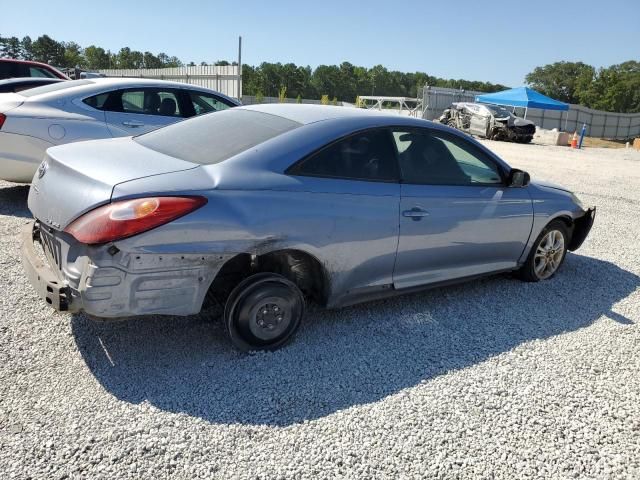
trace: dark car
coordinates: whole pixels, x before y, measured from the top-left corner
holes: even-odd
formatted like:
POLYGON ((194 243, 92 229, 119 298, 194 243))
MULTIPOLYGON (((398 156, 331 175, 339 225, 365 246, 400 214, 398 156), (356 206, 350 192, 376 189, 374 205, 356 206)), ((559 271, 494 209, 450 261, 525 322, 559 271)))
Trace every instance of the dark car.
POLYGON ((476 103, 459 102, 453 104, 444 111, 439 121, 444 124, 470 134, 489 139, 512 141, 520 143, 528 143, 532 140, 536 130, 535 124, 528 120, 518 117, 502 106, 476 103))
POLYGON ((52 66, 39 62, 4 58, 0 58, 0 80, 9 78, 30 77, 55 78, 66 80, 71 79, 52 66))
POLYGON ((25 78, 15 78, 0 80, 0 93, 15 93, 32 88, 48 85, 54 83, 63 82, 64 80, 56 78, 27 77, 25 78))

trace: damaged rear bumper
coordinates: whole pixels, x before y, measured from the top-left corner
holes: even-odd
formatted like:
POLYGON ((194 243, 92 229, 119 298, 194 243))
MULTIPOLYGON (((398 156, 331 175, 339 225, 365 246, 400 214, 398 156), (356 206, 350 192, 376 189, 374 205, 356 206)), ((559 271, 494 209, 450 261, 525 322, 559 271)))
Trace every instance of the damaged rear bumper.
POLYGON ((214 255, 194 253, 160 254, 126 251, 127 241, 120 242, 114 252, 109 245, 91 246, 72 242, 68 235, 57 232, 44 234, 40 230, 38 222, 32 222, 23 229, 21 251, 24 268, 29 279, 41 298, 58 311, 77 312, 81 310, 92 316, 104 318, 115 318, 154 314, 173 315, 191 315, 199 312, 212 281, 222 265, 230 255, 222 254, 214 255), (50 235, 58 245, 57 254, 51 254, 50 235))

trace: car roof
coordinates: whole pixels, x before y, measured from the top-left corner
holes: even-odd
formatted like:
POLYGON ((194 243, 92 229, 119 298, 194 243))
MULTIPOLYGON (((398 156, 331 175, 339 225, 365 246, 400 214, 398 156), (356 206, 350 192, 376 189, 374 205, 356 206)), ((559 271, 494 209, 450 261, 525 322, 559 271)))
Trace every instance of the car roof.
POLYGON ((70 78, 62 72, 56 67, 43 62, 37 62, 39 61, 17 59, 7 58, 0 58, 0 62, 7 63, 13 63, 27 65, 35 66, 44 67, 49 70, 56 72, 59 76, 56 78, 66 79, 70 78))
POLYGON ((72 80, 65 83, 66 87, 59 89, 31 95, 26 99, 30 101, 38 101, 61 97, 72 97, 95 94, 115 88, 142 87, 154 86, 197 90, 212 93, 228 99, 233 102, 238 103, 237 101, 217 91, 204 87, 187 83, 145 78, 133 77, 103 77, 98 78, 91 78, 76 80, 72 80))
POLYGON ((5 85, 25 83, 58 83, 66 80, 58 78, 42 77, 14 77, 11 78, 0 80, 0 85, 5 85))
POLYGON ((45 63, 36 61, 7 58, 0 58, 0 62, 7 62, 25 64, 29 64, 33 65, 44 66, 52 68, 56 68, 45 63))
POLYGON ((378 119, 397 120, 400 118, 409 118, 394 114, 390 114, 374 110, 344 106, 334 106, 307 104, 281 104, 262 104, 239 107, 242 109, 255 111, 278 116, 304 125, 321 121, 348 118, 362 118, 369 119, 373 117, 378 119))
POLYGON ((188 86, 190 87, 201 88, 205 90, 211 90, 206 88, 195 85, 182 82, 178 82, 165 80, 137 77, 91 77, 93 78, 83 79, 89 81, 96 85, 105 86, 118 86, 131 84, 140 85, 150 85, 169 86, 173 86, 178 88, 188 86))

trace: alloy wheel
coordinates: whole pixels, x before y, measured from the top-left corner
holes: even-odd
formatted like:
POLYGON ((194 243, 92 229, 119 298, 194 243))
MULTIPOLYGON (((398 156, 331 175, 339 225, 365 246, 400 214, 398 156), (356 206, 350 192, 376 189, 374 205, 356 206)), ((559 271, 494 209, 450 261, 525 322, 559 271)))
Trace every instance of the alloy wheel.
POLYGON ((534 258, 534 270, 537 277, 542 280, 549 278, 556 272, 562 261, 565 251, 565 241, 564 236, 560 230, 551 230, 546 234, 538 244, 534 258))

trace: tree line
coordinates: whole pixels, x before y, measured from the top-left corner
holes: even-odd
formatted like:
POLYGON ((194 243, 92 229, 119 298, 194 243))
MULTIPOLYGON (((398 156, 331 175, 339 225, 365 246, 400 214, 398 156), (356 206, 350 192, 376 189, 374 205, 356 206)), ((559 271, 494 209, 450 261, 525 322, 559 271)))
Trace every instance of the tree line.
MULTIPOLYGON (((392 71, 379 64, 371 68, 356 66, 346 61, 338 65, 321 65, 313 69, 309 66, 299 66, 293 63, 272 63, 264 62, 257 66, 243 65, 243 92, 247 95, 279 97, 284 91, 289 98, 319 98, 324 95, 343 101, 354 102, 358 95, 370 95, 416 97, 421 94, 421 88, 426 85, 487 92, 494 92, 509 88, 503 85, 487 82, 439 78, 423 72, 408 72, 392 71)), ((615 112, 640 112, 640 61, 628 61, 620 64, 598 69, 581 62, 558 62, 536 68, 524 78, 530 86, 544 94, 561 101, 583 105, 591 108, 615 112)), ((33 41, 28 35, 21 39, 14 37, 3 37, 0 33, 0 56, 5 57, 39 61, 63 68, 79 67, 86 70, 94 70, 114 68, 124 69, 177 67, 185 65, 176 57, 161 53, 141 52, 125 47, 114 53, 92 44, 84 48, 74 42, 59 42, 44 34, 33 41)), ((217 60, 214 65, 236 65, 225 60, 217 60)), ((211 63, 202 61, 199 65, 207 65, 211 63)))
MULTIPOLYGON (((278 96, 284 88, 288 97, 319 98, 324 95, 343 101, 354 102, 358 95, 376 95, 417 97, 424 85, 428 85, 489 92, 504 90, 506 86, 486 82, 437 78, 422 72, 408 73, 396 71, 390 71, 381 65, 370 68, 355 66, 348 62, 337 65, 321 65, 314 69, 309 66, 299 66, 292 63, 285 64, 265 62, 257 66, 243 65, 243 92, 248 95, 267 96, 278 96)), ((176 57, 161 53, 141 52, 125 47, 115 53, 93 45, 84 48, 74 42, 59 42, 44 34, 33 41, 28 35, 22 39, 0 35, 0 56, 5 57, 39 61, 63 68, 79 67, 87 70, 177 67, 185 65, 176 57)), ((214 65, 234 65, 237 63, 219 59, 214 65)), ((210 64, 202 61, 200 65, 210 64)), ((192 62, 186 65, 196 65, 192 62)))
POLYGON ((132 50, 127 47, 122 48, 117 52, 113 52, 94 45, 83 48, 75 42, 59 42, 44 34, 33 41, 28 35, 20 40, 16 37, 3 37, 0 33, 0 57, 39 61, 61 68, 71 68, 78 67, 89 70, 116 68, 124 69, 176 67, 184 65, 177 57, 161 53, 156 55, 147 51, 143 52, 132 50))
POLYGON ((580 104, 594 109, 614 112, 631 113, 640 112, 640 62, 631 60, 622 63, 597 69, 581 62, 558 62, 536 68, 525 77, 526 82, 534 89, 546 95, 561 101, 574 104, 580 104))
POLYGON ((265 62, 257 66, 243 65, 243 93, 251 95, 277 96, 284 87, 288 97, 319 98, 324 95, 343 101, 354 102, 357 96, 372 95, 408 97, 416 98, 421 95, 421 89, 426 85, 487 92, 503 91, 507 86, 487 82, 438 78, 422 72, 409 72, 391 71, 379 64, 371 68, 356 66, 348 62, 343 62, 339 65, 320 65, 314 69, 308 66, 299 66, 292 63, 269 63, 265 62))

